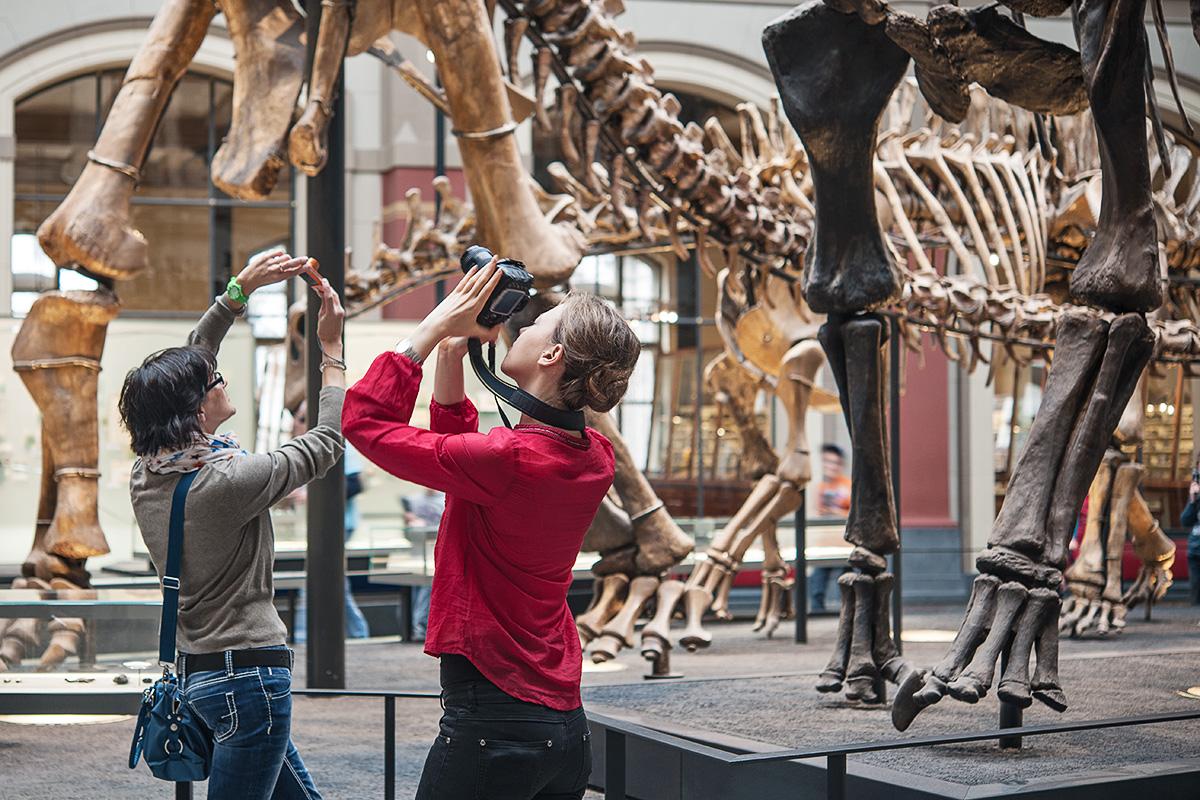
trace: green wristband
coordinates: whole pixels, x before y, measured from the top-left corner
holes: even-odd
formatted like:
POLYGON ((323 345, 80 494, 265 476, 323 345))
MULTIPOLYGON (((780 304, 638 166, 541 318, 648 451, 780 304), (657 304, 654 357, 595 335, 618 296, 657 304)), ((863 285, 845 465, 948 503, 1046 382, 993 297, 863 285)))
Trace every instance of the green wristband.
POLYGON ((248 303, 248 297, 244 292, 236 276, 231 277, 226 287, 226 292, 231 299, 244 305, 248 303))

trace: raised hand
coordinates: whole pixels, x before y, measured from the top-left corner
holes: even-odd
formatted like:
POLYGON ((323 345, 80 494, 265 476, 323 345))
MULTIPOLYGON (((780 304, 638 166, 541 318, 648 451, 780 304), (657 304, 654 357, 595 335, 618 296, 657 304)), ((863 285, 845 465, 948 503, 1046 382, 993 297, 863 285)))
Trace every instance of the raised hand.
POLYGON ((342 337, 345 316, 345 312, 337 293, 332 288, 327 279, 322 279, 321 284, 313 288, 321 297, 321 304, 318 314, 316 332, 322 350, 326 355, 341 359, 343 350, 342 337))
POLYGON ((483 269, 472 268, 465 277, 420 324, 411 339, 413 347, 423 361, 442 340, 448 337, 477 338, 486 341, 496 341, 501 327, 484 328, 476 320, 502 278, 502 274, 496 266, 497 259, 493 258, 483 269))
POLYGON ((250 295, 256 289, 295 277, 302 271, 308 260, 306 257, 293 257, 280 247, 255 255, 238 275, 238 282, 246 295, 250 295))

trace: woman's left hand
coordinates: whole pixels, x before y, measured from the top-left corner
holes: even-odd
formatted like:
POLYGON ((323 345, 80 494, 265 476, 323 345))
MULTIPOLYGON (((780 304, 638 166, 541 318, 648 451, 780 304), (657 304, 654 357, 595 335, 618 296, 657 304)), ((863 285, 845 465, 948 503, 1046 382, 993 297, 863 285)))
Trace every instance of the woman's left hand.
POLYGON ((484 341, 495 341, 499 334, 501 325, 486 329, 477 322, 477 318, 501 280, 502 275, 494 259, 482 269, 472 268, 465 277, 419 325, 412 338, 412 345, 422 359, 426 358, 441 341, 448 337, 478 338, 484 341))

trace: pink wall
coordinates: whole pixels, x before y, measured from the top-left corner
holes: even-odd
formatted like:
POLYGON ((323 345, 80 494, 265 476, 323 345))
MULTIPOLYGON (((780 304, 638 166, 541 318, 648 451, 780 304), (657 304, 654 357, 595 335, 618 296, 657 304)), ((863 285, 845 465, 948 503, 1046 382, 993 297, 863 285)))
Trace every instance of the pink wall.
POLYGON ((901 400, 900 429, 901 494, 900 507, 901 524, 903 528, 928 527, 957 527, 950 514, 950 442, 951 428, 948 384, 949 360, 927 334, 922 341, 924 366, 921 362, 922 354, 908 352, 901 400))
MULTIPOLYGON (((405 195, 410 188, 420 189, 426 215, 433 216, 435 194, 432 184, 435 173, 433 168, 396 167, 384 174, 382 187, 385 222, 383 226, 383 242, 396 247, 402 242, 408 225, 405 195)), ((385 319, 420 319, 435 306, 435 287, 430 285, 401 296, 383 307, 382 314, 385 319)), ((467 198, 465 178, 461 169, 452 169, 447 171, 455 197, 467 198)), ((446 288, 450 289, 455 283, 448 281, 446 288)))

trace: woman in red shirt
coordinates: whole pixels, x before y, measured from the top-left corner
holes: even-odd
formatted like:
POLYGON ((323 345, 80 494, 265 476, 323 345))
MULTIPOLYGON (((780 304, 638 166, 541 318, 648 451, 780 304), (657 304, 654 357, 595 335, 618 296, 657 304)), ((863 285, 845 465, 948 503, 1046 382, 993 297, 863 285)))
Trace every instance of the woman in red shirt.
MULTIPOLYGON (((445 492, 447 500, 435 548, 435 569, 425 652, 440 659, 444 715, 421 779, 417 800, 440 798, 581 798, 591 765, 589 734, 580 699, 581 649, 566 598, 581 541, 613 479, 614 461, 611 444, 595 430, 568 431, 523 417, 519 425, 479 434, 477 411, 465 396, 462 363, 468 337, 494 340, 499 329, 482 329, 475 320, 500 279, 494 261, 481 271, 473 270, 419 326, 410 339, 376 358, 365 377, 347 392, 343 418, 344 434, 364 456, 398 477, 445 492), (422 375, 421 364, 436 346, 439 350, 429 431, 408 425, 422 375)), ((523 390, 558 408, 609 411, 623 395, 640 350, 638 339, 620 314, 593 295, 572 295, 522 330, 500 366, 523 390)))

